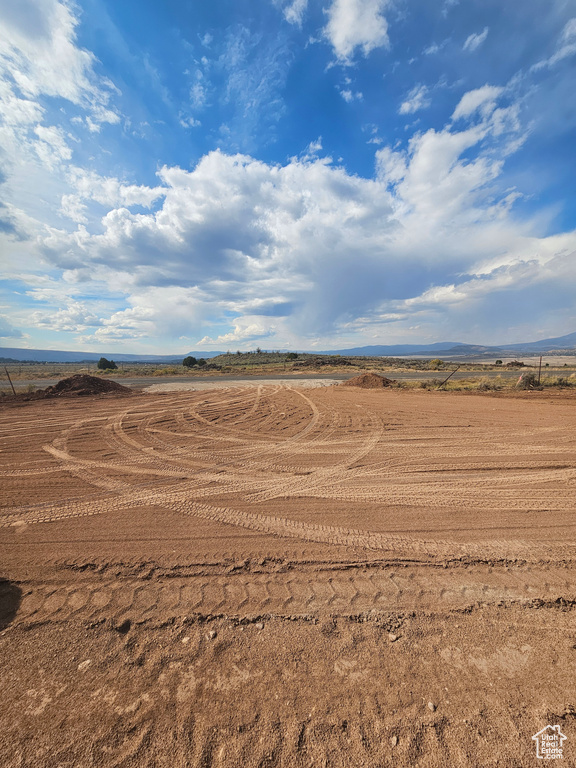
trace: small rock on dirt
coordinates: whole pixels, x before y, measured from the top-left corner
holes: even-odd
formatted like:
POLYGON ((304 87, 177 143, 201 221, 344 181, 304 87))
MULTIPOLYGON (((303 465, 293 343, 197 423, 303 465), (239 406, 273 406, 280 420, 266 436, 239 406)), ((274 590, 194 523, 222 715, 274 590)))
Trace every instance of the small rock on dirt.
POLYGON ((397 635, 393 633, 389 633, 388 636, 388 638, 390 642, 394 642, 398 640, 398 636, 397 635))
POLYGON ((260 630, 264 629, 264 625, 262 622, 258 622, 255 624, 255 628, 259 630, 260 630))
POLYGON ((395 735, 393 735, 390 740, 392 747, 395 747, 398 743, 398 737, 395 735))
POLYGON ((207 635, 208 639, 212 640, 216 638, 217 636, 217 632, 214 630, 210 630, 207 635))
POLYGON ((128 618, 121 623, 114 626, 114 628, 118 633, 123 634, 127 634, 129 631, 131 627, 131 622, 128 618))
POLYGON ((434 702, 430 701, 429 701, 427 705, 428 709, 432 712, 433 712, 436 710, 436 706, 434 702))

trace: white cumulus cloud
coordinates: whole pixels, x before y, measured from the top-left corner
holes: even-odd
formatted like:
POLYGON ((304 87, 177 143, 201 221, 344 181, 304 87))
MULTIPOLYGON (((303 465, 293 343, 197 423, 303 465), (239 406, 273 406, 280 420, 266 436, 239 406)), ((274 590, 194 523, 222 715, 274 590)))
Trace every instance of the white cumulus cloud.
POLYGON ((388 25, 383 13, 387 5, 387 0, 333 0, 332 4, 327 11, 328 21, 324 29, 324 34, 331 44, 338 59, 342 63, 349 63, 353 57, 357 48, 360 48, 365 56, 377 47, 388 47, 389 43, 388 34, 388 25))
POLYGON ((70 183, 76 192, 78 199, 93 200, 109 208, 120 206, 130 207, 135 206, 140 206, 148 208, 152 207, 153 203, 164 194, 164 189, 158 186, 153 188, 143 185, 128 184, 114 177, 104 177, 94 172, 77 167, 70 167, 68 176, 70 183))
POLYGON ((64 331, 79 332, 84 331, 89 327, 100 326, 101 322, 97 315, 80 302, 74 302, 65 308, 61 308, 54 312, 47 312, 37 311, 32 313, 30 317, 30 324, 36 327, 43 328, 48 328, 54 331, 64 331))

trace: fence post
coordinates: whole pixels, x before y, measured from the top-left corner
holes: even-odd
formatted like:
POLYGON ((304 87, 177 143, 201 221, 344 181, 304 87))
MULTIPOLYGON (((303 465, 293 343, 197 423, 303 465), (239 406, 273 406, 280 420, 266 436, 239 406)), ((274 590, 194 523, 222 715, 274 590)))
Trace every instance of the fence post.
POLYGON ((538 382, 538 386, 540 386, 541 374, 542 359, 542 355, 540 356, 539 365, 538 382))
POLYGON ((15 397, 16 393, 14 387, 6 366, 5 367, 5 371, 9 381, 11 387, 14 395, 15 397))

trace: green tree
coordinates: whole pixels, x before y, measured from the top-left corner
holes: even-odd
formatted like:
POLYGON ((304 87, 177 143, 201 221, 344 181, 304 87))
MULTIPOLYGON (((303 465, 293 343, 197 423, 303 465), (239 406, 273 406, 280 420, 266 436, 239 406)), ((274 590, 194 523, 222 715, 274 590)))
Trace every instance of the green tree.
POLYGON ((100 370, 112 370, 117 369, 117 365, 113 360, 109 360, 102 356, 97 363, 97 368, 100 370))
POLYGON ((500 359, 499 359, 495 361, 495 365, 499 366, 503 364, 503 361, 500 359))
POLYGON ((286 360, 294 360, 298 358, 298 354, 294 352, 290 352, 286 354, 286 360))
POLYGON ((191 356, 188 356, 183 360, 182 365, 185 367, 191 368, 197 364, 197 361, 195 357, 191 356))
POLYGON ((206 365, 206 361, 207 362, 204 358, 201 358, 197 360, 197 364, 198 366, 202 366, 206 365))

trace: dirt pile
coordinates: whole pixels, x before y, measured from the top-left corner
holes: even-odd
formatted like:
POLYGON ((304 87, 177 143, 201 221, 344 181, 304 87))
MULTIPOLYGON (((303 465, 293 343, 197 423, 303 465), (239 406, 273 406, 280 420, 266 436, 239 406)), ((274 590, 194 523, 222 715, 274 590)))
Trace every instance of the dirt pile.
POLYGON ((20 392, 14 396, 8 395, 0 398, 0 404, 7 406, 20 404, 24 402, 63 397, 92 396, 109 394, 122 395, 134 395, 135 391, 114 381, 83 374, 77 374, 60 381, 55 385, 32 392, 20 392))
POLYGON ((114 381, 109 380, 84 374, 77 374, 61 380, 55 385, 48 387, 41 392, 44 397, 72 396, 86 396, 112 393, 117 394, 133 394, 132 390, 114 381))
POLYGON ((344 386, 352 386, 367 389, 375 389, 388 387, 395 383, 394 381, 375 373, 365 373, 367 374, 362 374, 346 381, 341 384, 344 386))

